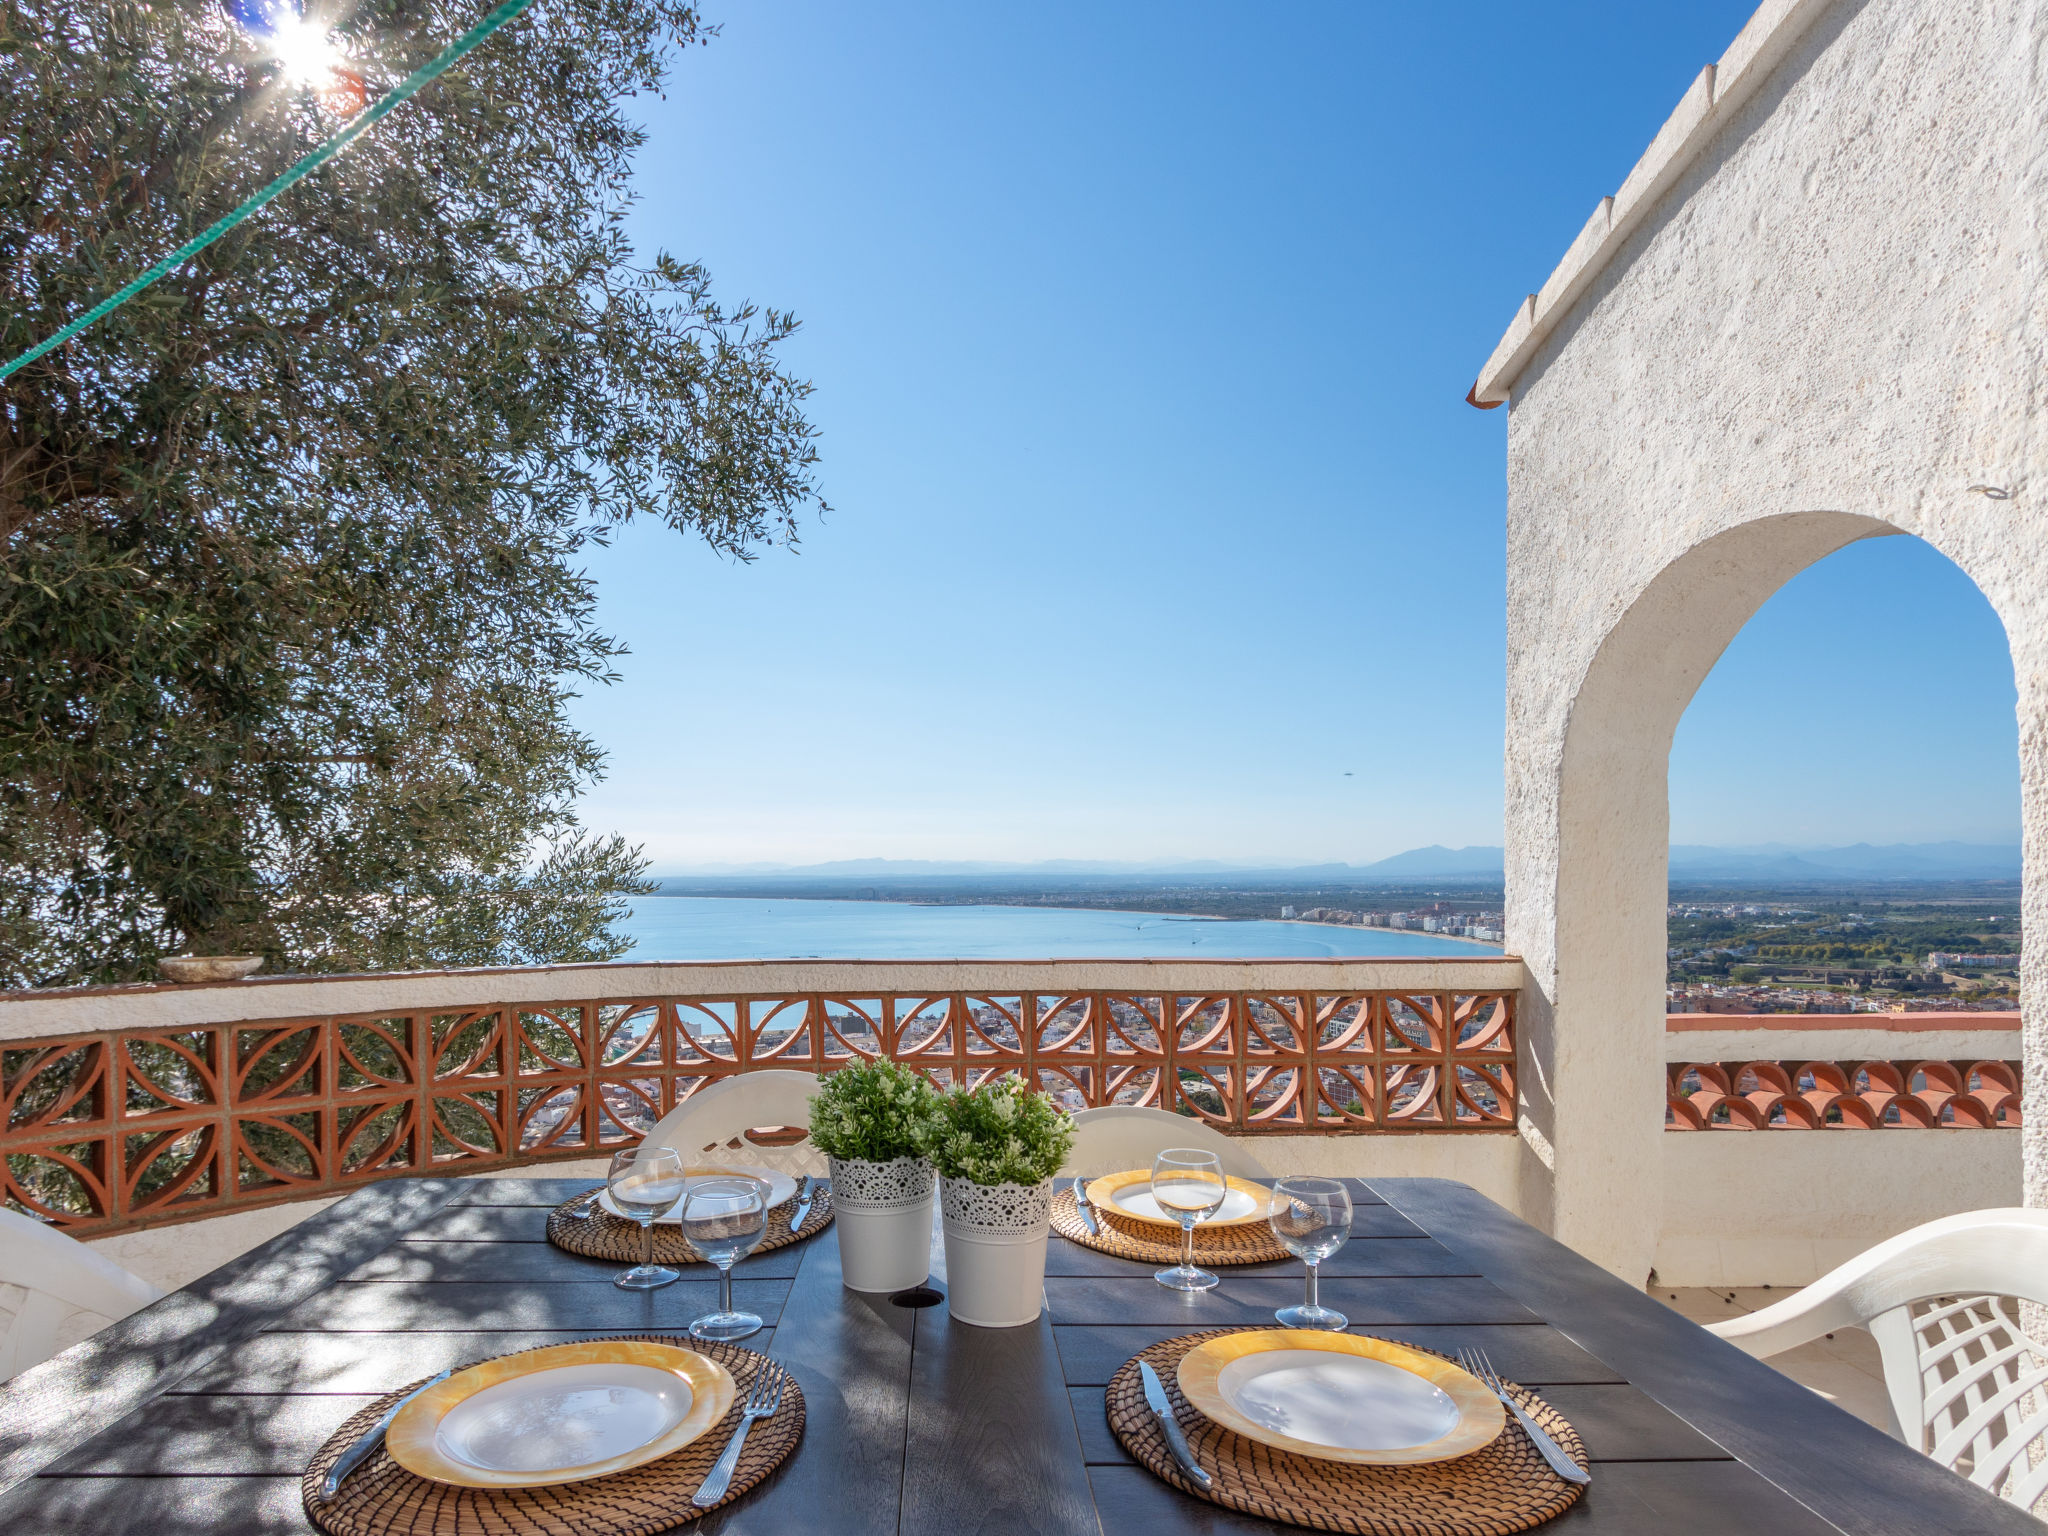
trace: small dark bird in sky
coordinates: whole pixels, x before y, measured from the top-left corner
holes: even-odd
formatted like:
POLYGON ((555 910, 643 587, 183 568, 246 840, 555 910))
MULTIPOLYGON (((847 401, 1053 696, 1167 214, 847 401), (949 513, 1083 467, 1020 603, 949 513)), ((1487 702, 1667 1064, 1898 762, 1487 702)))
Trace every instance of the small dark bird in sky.
POLYGON ((1352 771, 1345 771, 1343 775, 1347 777, 1354 776, 1352 771))

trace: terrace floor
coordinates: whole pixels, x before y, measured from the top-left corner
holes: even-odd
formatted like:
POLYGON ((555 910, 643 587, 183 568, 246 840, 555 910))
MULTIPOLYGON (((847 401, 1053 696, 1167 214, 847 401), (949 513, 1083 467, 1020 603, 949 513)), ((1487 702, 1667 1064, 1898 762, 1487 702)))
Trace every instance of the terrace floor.
MULTIPOLYGON (((1766 1363, 1882 1431, 1888 1425, 1888 1402, 1877 1347, 1866 1329, 1846 1328, 1769 1359, 1766 1363)), ((1762 1309, 1793 1294, 1793 1288, 1681 1289, 1657 1286, 1648 1294, 1697 1323, 1709 1324, 1762 1309)))

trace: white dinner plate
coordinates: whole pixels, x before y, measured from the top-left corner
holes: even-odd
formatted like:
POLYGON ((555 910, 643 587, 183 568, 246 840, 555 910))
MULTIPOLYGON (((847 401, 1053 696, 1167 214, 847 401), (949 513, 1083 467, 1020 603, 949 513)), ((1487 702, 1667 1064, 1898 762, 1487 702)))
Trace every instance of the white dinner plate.
POLYGON ((734 1382, 726 1368, 696 1352, 646 1340, 616 1339, 535 1349, 482 1362, 421 1390, 401 1407, 386 1434, 385 1447, 397 1463, 419 1476, 461 1488, 534 1488, 600 1478, 670 1455, 716 1426, 733 1404, 734 1382))
MULTIPOLYGON (((1149 1183, 1125 1186, 1111 1197, 1117 1209, 1135 1218, 1151 1222, 1162 1222, 1177 1226, 1181 1218, 1162 1209, 1153 1196, 1149 1183)), ((1264 1216, 1271 1200, 1259 1198, 1241 1188, 1229 1187, 1219 1210, 1200 1224, 1205 1225, 1264 1216)))
POLYGON ((577 1468, 631 1453, 661 1438, 688 1416, 694 1397, 689 1383, 671 1372, 639 1364, 597 1363, 543 1371, 503 1381, 460 1402, 439 1421, 435 1435, 437 1449, 455 1463, 481 1471, 547 1474, 577 1468))
MULTIPOLYGON (((757 1179, 770 1186, 766 1203, 771 1209, 793 1198, 796 1191, 796 1178, 779 1171, 755 1165, 709 1165, 688 1167, 685 1176, 686 1189, 707 1179, 745 1176, 757 1179)), ((655 1224, 679 1224, 681 1217, 681 1200, 671 1211, 655 1219, 655 1224)), ((608 1190, 599 1196, 599 1205, 610 1214, 619 1216, 623 1214, 615 1204, 608 1190)))
POLYGON ((1441 1439, 1457 1425, 1461 1413, 1452 1398, 1434 1383, 1387 1361, 1308 1350, 1276 1350, 1233 1360, 1220 1372, 1218 1386, 1225 1400, 1251 1422, 1302 1441, 1333 1449, 1385 1451, 1410 1449, 1441 1439))
POLYGON ((1218 1336, 1186 1353, 1176 1369, 1181 1392, 1199 1411, 1241 1435, 1295 1454, 1357 1464, 1416 1464, 1453 1459, 1494 1441, 1505 1426, 1505 1413, 1498 1399, 1462 1369, 1443 1358, 1370 1336, 1270 1328, 1218 1336))

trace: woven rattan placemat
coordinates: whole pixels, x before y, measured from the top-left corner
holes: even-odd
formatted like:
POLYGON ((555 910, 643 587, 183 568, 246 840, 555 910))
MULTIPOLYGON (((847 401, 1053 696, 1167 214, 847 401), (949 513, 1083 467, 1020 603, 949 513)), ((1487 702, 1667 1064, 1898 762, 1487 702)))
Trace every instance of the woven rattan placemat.
MULTIPOLYGON (((1060 1236, 1080 1245, 1137 1262, 1166 1265, 1177 1264, 1182 1256, 1180 1234, 1153 1236, 1166 1230, 1105 1213, 1100 1205, 1091 1205, 1101 1232, 1092 1235, 1082 1223, 1070 1185, 1057 1189, 1051 1203, 1051 1225, 1060 1236)), ((1197 1227, 1194 1257, 1198 1265, 1247 1265, 1287 1260, 1290 1256, 1263 1222, 1227 1227, 1197 1227)))
MULTIPOLYGON (((1183 1336, 1149 1347, 1120 1367, 1106 1389, 1108 1424, 1128 1452, 1146 1469, 1181 1491, 1239 1511, 1320 1530, 1381 1536, 1500 1536, 1529 1529, 1561 1514, 1575 1502, 1583 1489, 1554 1475, 1511 1414, 1501 1437, 1481 1450, 1453 1460, 1425 1465, 1375 1467, 1317 1460, 1283 1452, 1239 1436, 1204 1416, 1180 1395, 1175 1377, 1182 1356, 1208 1339, 1245 1330, 1224 1329, 1183 1336), (1160 1376, 1196 1460, 1212 1477, 1212 1489, 1205 1494, 1183 1478, 1158 1423, 1145 1402, 1137 1365, 1148 1360, 1160 1376)), ((1567 1420, 1534 1393, 1509 1383, 1510 1393, 1580 1466, 1587 1465, 1583 1444, 1567 1420)))
MULTIPOLYGON (((579 1196, 552 1211, 545 1227, 549 1242, 580 1256, 634 1265, 641 1261, 641 1230, 638 1223, 611 1215, 599 1206, 591 1206, 589 1216, 573 1217, 568 1212, 585 1204, 588 1196, 579 1196)), ((792 1233, 789 1223, 797 1202, 793 1199, 770 1209, 765 1236, 750 1253, 756 1255, 814 1237, 833 1222, 833 1209, 830 1186, 822 1180, 813 1183, 813 1202, 800 1232, 792 1233)), ((683 1236, 679 1224, 653 1225, 653 1262, 671 1265, 703 1262, 683 1236)))
MULTIPOLYGON (((350 1417, 313 1458, 301 1482, 308 1517, 332 1536, 640 1536, 669 1530, 697 1514, 689 1502, 740 1424, 741 1406, 758 1370, 778 1368, 763 1355, 733 1344, 708 1343, 664 1335, 639 1334, 619 1336, 691 1349, 722 1364, 736 1380, 733 1406, 718 1424, 684 1449, 643 1466, 590 1481, 525 1490, 460 1489, 407 1472, 382 1448, 347 1478, 332 1503, 316 1503, 320 1481, 342 1450, 412 1387, 385 1396, 350 1417)), ((714 1509, 743 1495, 772 1472, 797 1447, 803 1432, 806 1404, 794 1378, 787 1379, 778 1412, 755 1423, 743 1447, 727 1494, 714 1509)))

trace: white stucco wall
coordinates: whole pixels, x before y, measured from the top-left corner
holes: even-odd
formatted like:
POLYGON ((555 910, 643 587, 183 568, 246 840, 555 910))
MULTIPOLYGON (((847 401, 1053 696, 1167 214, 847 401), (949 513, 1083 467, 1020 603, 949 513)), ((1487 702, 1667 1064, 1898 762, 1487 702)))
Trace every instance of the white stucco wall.
POLYGON ((1661 1254, 1659 1189, 1639 1175, 1657 1154, 1660 1131, 1668 748, 1678 716, 1731 637, 1771 592, 1809 563, 1856 539, 1898 531, 1925 537, 1974 579, 2006 625, 2018 680, 2025 855, 2026 1191, 2048 1198, 2048 992, 2048 741, 2048 218, 2048 5, 2042 0, 1840 0, 1768 6, 1717 75, 1704 75, 1623 195, 1602 206, 1544 304, 1527 304, 1475 394, 1508 396, 1507 945, 1526 959, 1524 1132, 1556 1235, 1637 1283, 1661 1254))
POLYGON ((1663 1137, 1663 1209, 1653 1268, 1660 1283, 1675 1286, 1798 1286, 1901 1231, 1961 1211, 2013 1206, 2020 1198, 2020 1132, 2007 1130, 1811 1131, 1671 1133, 1663 1137))

